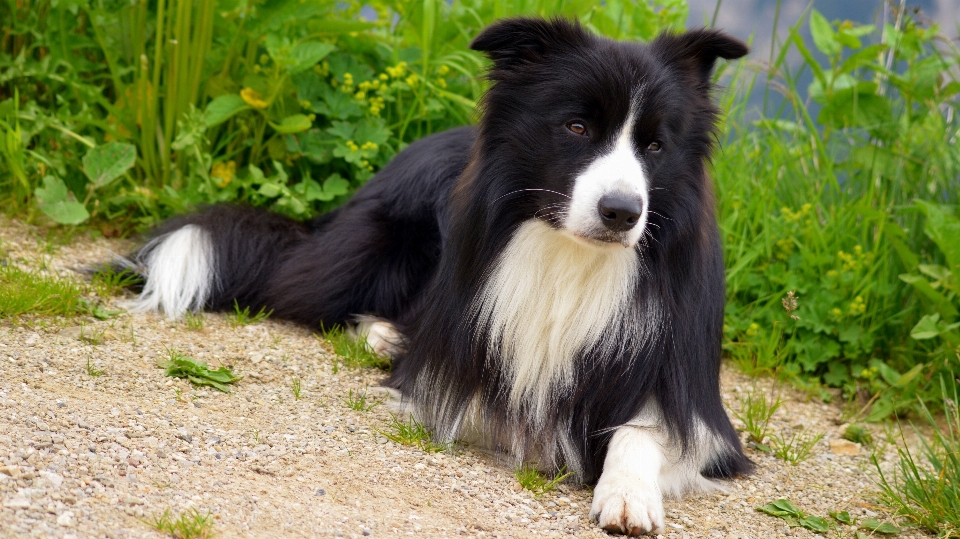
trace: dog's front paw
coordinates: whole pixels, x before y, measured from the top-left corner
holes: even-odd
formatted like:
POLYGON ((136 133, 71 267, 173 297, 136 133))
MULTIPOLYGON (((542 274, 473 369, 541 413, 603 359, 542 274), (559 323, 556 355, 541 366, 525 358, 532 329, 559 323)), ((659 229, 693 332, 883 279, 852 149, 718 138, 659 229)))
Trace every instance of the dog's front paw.
POLYGON ((600 527, 609 532, 636 536, 649 533, 659 533, 663 531, 665 521, 662 496, 659 487, 654 483, 624 477, 610 478, 602 476, 595 489, 590 513, 590 517, 596 521, 600 527))

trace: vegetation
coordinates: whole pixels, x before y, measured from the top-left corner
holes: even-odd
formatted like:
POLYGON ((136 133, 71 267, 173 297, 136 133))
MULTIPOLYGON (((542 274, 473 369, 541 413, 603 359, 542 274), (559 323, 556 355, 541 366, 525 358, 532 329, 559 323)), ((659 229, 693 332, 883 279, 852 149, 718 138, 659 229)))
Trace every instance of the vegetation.
MULTIPOLYGON (((240 327, 258 323, 268 318, 272 314, 272 310, 267 312, 262 306, 256 313, 251 314, 251 307, 248 306, 241 309, 235 299, 233 312, 227 314, 227 322, 234 327, 240 327)), ((199 326, 202 327, 202 318, 199 326)), ((188 320, 188 326, 192 323, 188 320)))
POLYGON ((558 484, 565 479, 573 475, 573 472, 566 472, 566 466, 563 467, 550 479, 535 467, 527 464, 525 464, 516 470, 514 475, 518 483, 525 489, 531 492, 538 497, 553 491, 558 484))
POLYGON ((755 443, 760 449, 769 451, 769 447, 763 445, 770 431, 769 421, 783 403, 779 396, 770 398, 761 390, 755 389, 745 395, 741 395, 739 399, 740 408, 732 413, 744 424, 743 430, 748 434, 749 440, 755 443))
POLYGON ((194 507, 174 516, 168 508, 159 516, 155 516, 141 521, 158 531, 169 535, 176 539, 210 539, 216 535, 213 529, 214 525, 214 516, 209 513, 203 513, 194 507))
POLYGON ((347 407, 355 411, 368 412, 385 401, 385 398, 373 399, 368 399, 366 391, 358 391, 355 393, 352 389, 350 389, 346 398, 341 398, 342 402, 347 405, 347 407))
POLYGON ((858 529, 854 535, 855 539, 864 539, 881 535, 896 535, 901 532, 900 528, 888 522, 883 522, 873 517, 862 519, 853 518, 847 511, 831 511, 830 516, 837 522, 832 522, 822 517, 806 513, 787 499, 780 499, 757 508, 758 511, 783 519, 791 527, 802 527, 820 534, 826 534, 835 529, 836 537, 848 537, 838 530, 838 523, 858 529))
POLYGON ((11 264, 0 264, 0 319, 13 318, 25 315, 54 316, 72 316, 85 313, 87 304, 83 302, 84 287, 71 280, 48 276, 36 271, 27 271, 11 264))
POLYGON ((410 415, 407 422, 401 421, 395 415, 386 430, 380 431, 381 434, 390 440, 402 445, 417 447, 423 451, 435 453, 445 451, 450 449, 450 443, 439 443, 433 440, 432 434, 425 426, 410 415))
POLYGON ((168 358, 164 360, 158 360, 158 366, 165 369, 165 375, 189 380, 193 384, 199 386, 208 386, 225 393, 231 392, 229 385, 238 382, 242 377, 235 376, 231 369, 225 366, 211 371, 206 362, 191 358, 175 350, 168 350, 168 358))
POLYGON ((384 370, 389 370, 391 366, 390 359, 374 352, 363 337, 357 338, 340 326, 335 326, 323 333, 323 340, 330 345, 337 356, 344 361, 345 365, 352 368, 374 368, 384 370))

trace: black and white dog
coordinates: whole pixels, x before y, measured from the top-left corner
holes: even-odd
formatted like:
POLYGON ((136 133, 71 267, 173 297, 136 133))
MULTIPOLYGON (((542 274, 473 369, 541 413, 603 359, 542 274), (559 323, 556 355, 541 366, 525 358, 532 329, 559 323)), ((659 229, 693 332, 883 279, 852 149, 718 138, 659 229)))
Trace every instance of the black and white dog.
POLYGON ((392 354, 395 364, 387 382, 441 440, 469 439, 549 470, 565 465, 583 482, 596 483, 591 514, 605 530, 635 535, 664 527, 663 497, 716 487, 710 479, 737 476, 752 468, 720 402, 719 377, 724 300, 724 270, 710 181, 704 169, 714 143, 718 112, 711 100, 711 75, 717 58, 736 59, 748 53, 743 43, 713 29, 663 35, 647 45, 599 38, 572 21, 517 18, 500 21, 483 31, 470 45, 493 60, 479 126, 454 129, 422 139, 402 152, 341 208, 306 224, 251 208, 222 205, 166 222, 136 257, 146 281, 135 307, 176 317, 191 309, 230 309, 234 304, 271 308, 276 316, 316 327, 353 323, 376 349, 392 354))

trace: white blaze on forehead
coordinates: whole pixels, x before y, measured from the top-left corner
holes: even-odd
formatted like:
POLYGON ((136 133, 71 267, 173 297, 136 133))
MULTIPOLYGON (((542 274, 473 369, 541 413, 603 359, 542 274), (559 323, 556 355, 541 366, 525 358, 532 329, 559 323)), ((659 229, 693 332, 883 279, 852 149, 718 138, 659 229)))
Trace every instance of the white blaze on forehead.
POLYGON ((563 224, 565 229, 579 236, 593 237, 606 231, 598 211, 598 204, 601 198, 607 195, 637 197, 641 202, 643 211, 636 226, 624 233, 624 243, 631 247, 637 243, 642 235, 646 224, 648 204, 648 184, 642 161, 638 156, 633 141, 633 130, 639 106, 635 104, 631 108, 621 130, 615 138, 615 142, 611 149, 598 157, 575 179, 569 208, 563 224))

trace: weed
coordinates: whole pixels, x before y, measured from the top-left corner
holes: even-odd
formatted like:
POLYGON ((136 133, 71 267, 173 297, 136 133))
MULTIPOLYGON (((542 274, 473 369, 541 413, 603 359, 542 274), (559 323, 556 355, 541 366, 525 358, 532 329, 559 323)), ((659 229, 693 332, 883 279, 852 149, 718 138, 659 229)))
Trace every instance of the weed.
POLYGON ((880 502, 910 521, 942 537, 960 537, 960 412, 957 405, 958 392, 952 376, 941 378, 940 388, 945 416, 943 422, 938 422, 926 406, 921 405, 921 416, 924 423, 931 429, 933 434, 929 441, 921 436, 922 444, 919 454, 911 450, 901 432, 902 446, 898 447, 898 462, 892 474, 885 475, 875 455, 873 462, 880 475, 880 502))
POLYGON ((120 269, 110 265, 107 265, 100 269, 92 276, 91 285, 96 293, 101 297, 105 297, 118 295, 128 288, 142 281, 141 277, 128 268, 124 268, 120 269))
POLYGON ((522 487, 531 492, 538 497, 554 490, 557 484, 574 474, 572 472, 566 472, 566 466, 561 467, 554 475, 551 480, 534 466, 525 464, 515 471, 515 478, 522 487))
POLYGON ((299 377, 295 377, 292 381, 291 387, 295 400, 301 400, 301 380, 299 377))
MULTIPOLYGON (((755 388, 748 393, 739 397, 740 408, 732 413, 744 424, 744 430, 755 444, 762 445, 770 430, 769 421, 782 404, 782 399, 778 396, 770 398, 761 390, 755 388)), ((768 449, 765 445, 762 449, 768 449)))
POLYGON ((94 345, 98 345, 103 342, 107 328, 92 328, 81 322, 80 327, 79 340, 88 344, 94 345))
POLYGON ((806 460, 811 456, 813 448, 823 438, 824 434, 820 433, 813 435, 809 434, 804 427, 792 433, 789 439, 779 434, 772 434, 770 438, 770 446, 774 455, 782 460, 794 466, 806 460))
POLYGON ((857 424, 851 424, 846 428, 841 437, 844 439, 863 445, 871 445, 873 442, 873 437, 869 430, 866 429, 863 425, 857 424))
MULTIPOLYGON (((390 359, 374 352, 363 337, 355 338, 341 326, 335 326, 331 329, 323 332, 323 337, 333 349, 334 353, 343 358, 345 366, 356 368, 376 368, 382 370, 389 370, 391 366, 390 359)), ((335 372, 340 368, 335 364, 335 372)))
POLYGON ((345 403, 349 408, 355 411, 366 412, 383 403, 385 399, 382 398, 368 401, 366 391, 359 391, 355 393, 351 388, 346 398, 341 398, 341 401, 345 403))
POLYGON ((175 388, 174 387, 175 399, 179 402, 185 403, 189 404, 190 400, 183 394, 182 390, 179 387, 175 388))
POLYGON ((209 386, 227 394, 231 391, 227 384, 234 384, 242 378, 235 376, 230 368, 223 366, 215 370, 209 369, 206 362, 191 358, 175 350, 167 350, 168 359, 158 361, 158 366, 166 370, 165 375, 189 380, 192 384, 200 386, 209 386))
POLYGON ((447 443, 438 443, 434 441, 430 432, 423 424, 419 422, 411 415, 408 422, 401 421, 395 416, 392 417, 392 421, 387 430, 379 431, 383 436, 399 444, 403 445, 416 447, 427 452, 438 452, 449 450, 451 444, 447 443))
POLYGON ((159 517, 155 516, 149 519, 140 520, 159 532, 168 534, 177 539, 208 539, 216 535, 213 530, 214 518, 211 513, 202 513, 196 508, 189 509, 174 517, 168 507, 159 517))
POLYGON ((10 264, 0 265, 0 319, 18 317, 24 315, 53 316, 73 316, 84 312, 81 296, 84 292, 84 287, 69 280, 56 277, 48 277, 34 271, 26 271, 10 264))
POLYGON ((99 377, 105 374, 103 370, 96 368, 88 357, 86 364, 86 372, 89 376, 94 377, 99 377))
POLYGON ((188 330, 199 331, 203 329, 205 320, 203 313, 199 312, 188 311, 184 316, 184 322, 188 330))
POLYGON ((250 305, 241 309, 236 299, 234 301, 234 309, 232 313, 228 314, 228 322, 231 326, 236 327, 245 326, 261 322, 269 317, 273 311, 266 311, 263 306, 256 313, 251 315, 251 310, 250 305))

